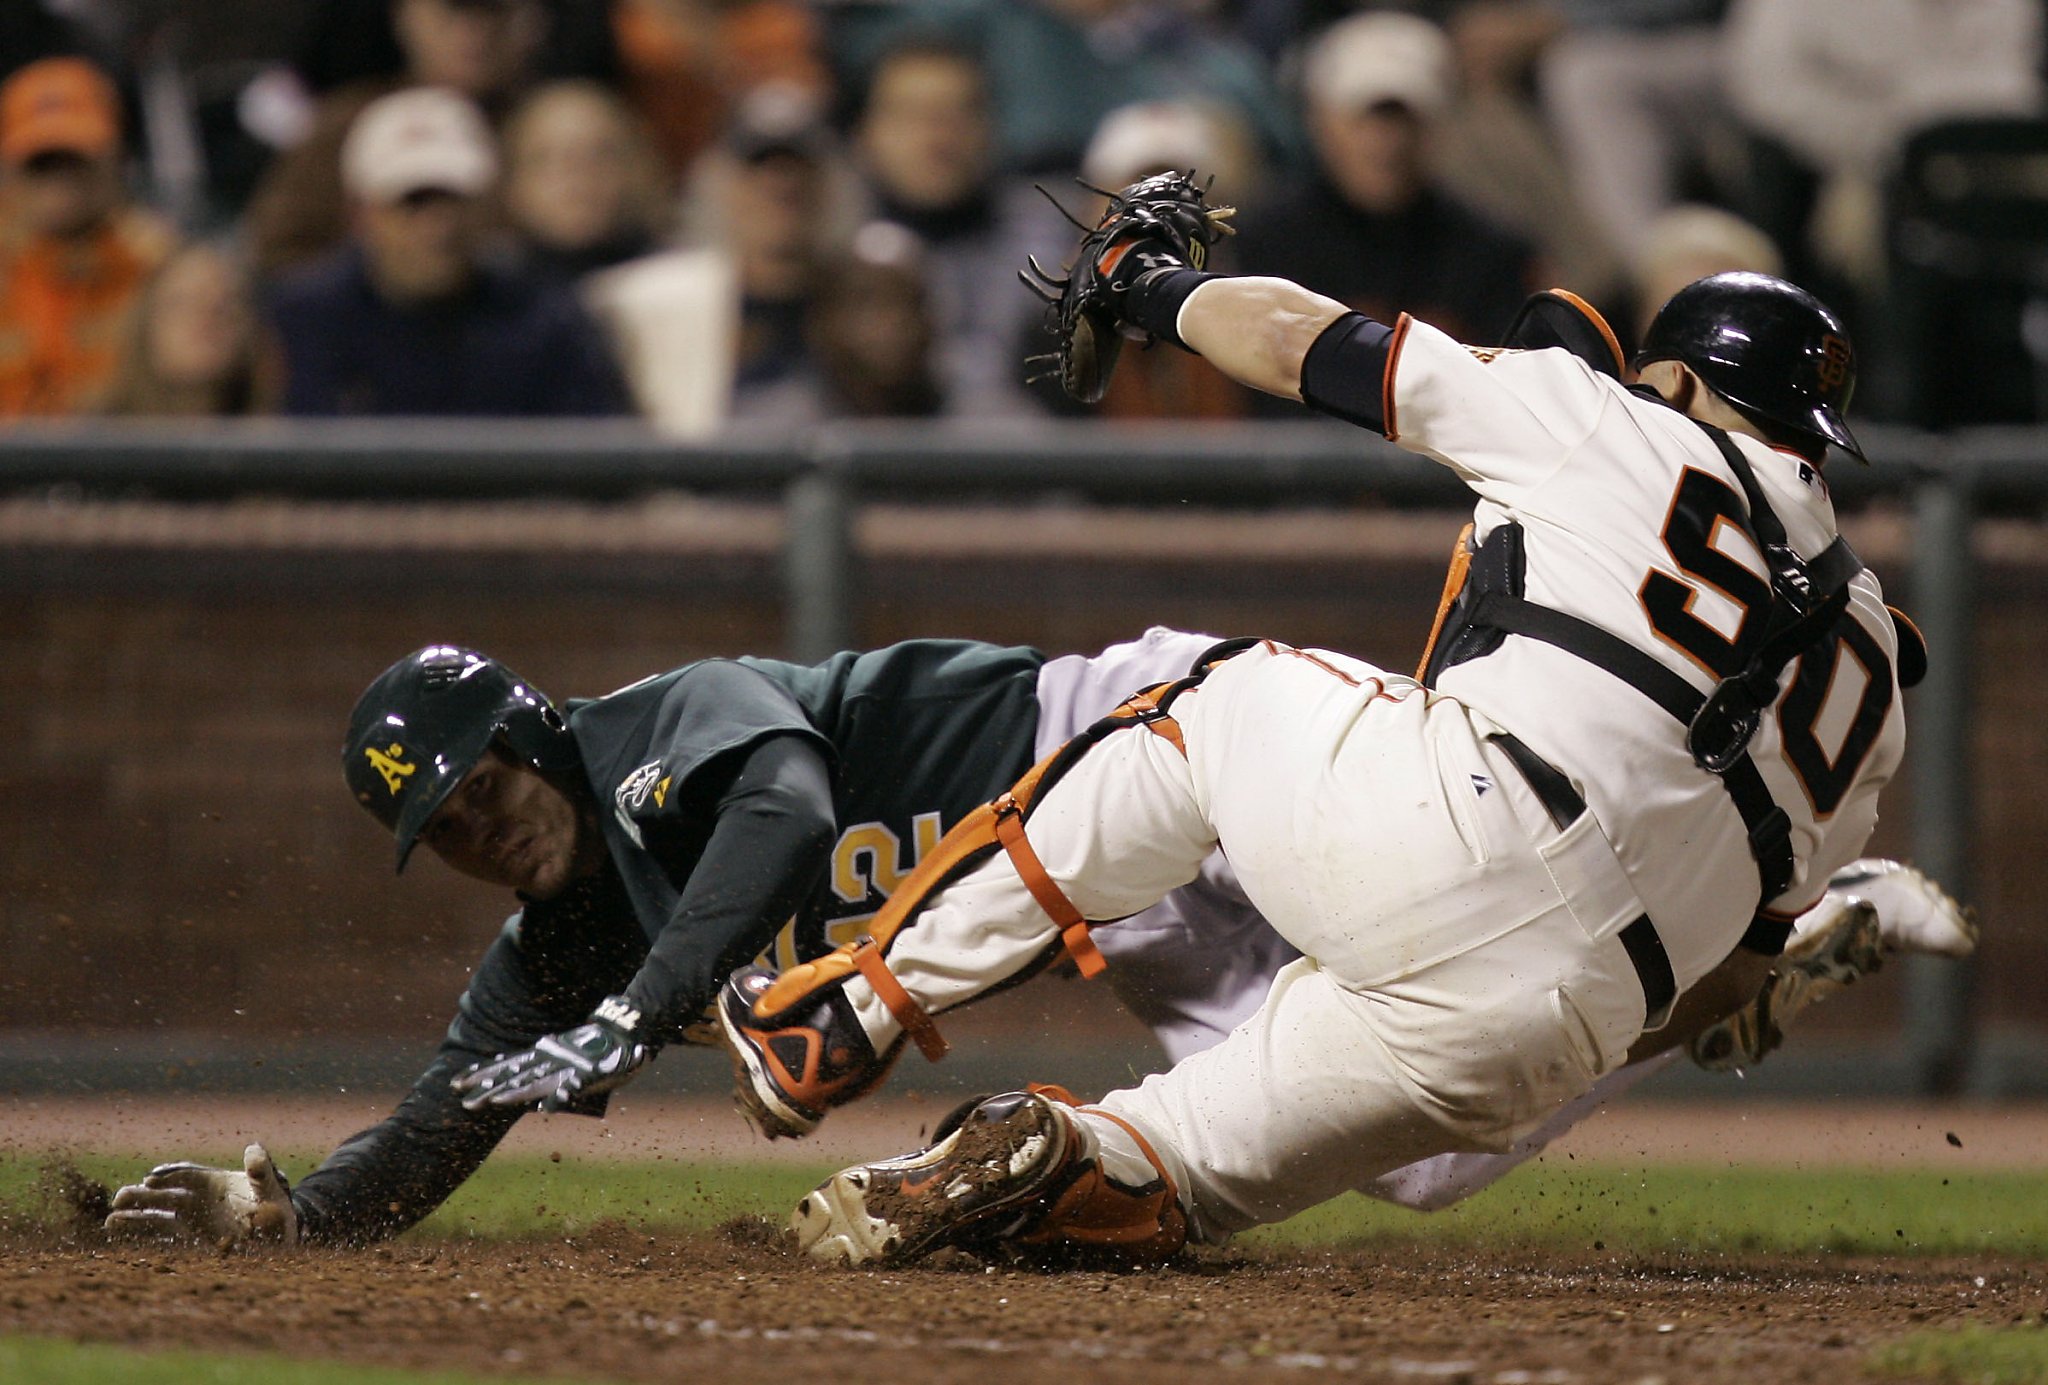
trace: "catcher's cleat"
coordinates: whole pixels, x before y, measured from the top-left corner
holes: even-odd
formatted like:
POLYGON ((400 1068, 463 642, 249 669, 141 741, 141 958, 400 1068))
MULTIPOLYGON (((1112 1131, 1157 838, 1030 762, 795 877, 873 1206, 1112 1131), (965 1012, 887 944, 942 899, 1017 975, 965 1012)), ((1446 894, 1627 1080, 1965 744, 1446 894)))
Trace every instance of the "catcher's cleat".
POLYGON ((1803 1009, 1882 967, 1884 949, 1877 908, 1865 900, 1847 897, 1830 916, 1794 938, 1756 996, 1734 1014, 1699 1032, 1687 1047, 1698 1066, 1713 1071, 1737 1071, 1756 1064, 1783 1043, 1786 1029, 1803 1009))
POLYGON ((757 1014, 756 1004, 775 982, 777 975, 766 967, 751 966, 732 973, 716 1002, 721 1033, 734 1065, 735 1100, 751 1124, 766 1138, 797 1138, 812 1132, 831 1108, 857 1099, 882 1082, 902 1047, 901 1038, 878 1057, 839 985, 809 993, 778 1014, 757 1014))
POLYGON ((1917 868, 1886 858, 1862 858, 1830 877, 1829 888, 1867 901, 1877 909, 1881 939, 1889 951, 1961 958, 1974 953, 1980 929, 1974 911, 1961 905, 1940 886, 1917 868))
POLYGON ((1051 1192, 1080 1157, 1081 1137, 1071 1117, 1051 1100, 1032 1092, 1012 1092, 978 1101, 925 1150, 840 1171, 803 1198, 793 1212, 786 1233, 797 1250, 821 1262, 851 1266, 905 1264, 944 1246, 985 1247, 1036 1219, 1051 1192))

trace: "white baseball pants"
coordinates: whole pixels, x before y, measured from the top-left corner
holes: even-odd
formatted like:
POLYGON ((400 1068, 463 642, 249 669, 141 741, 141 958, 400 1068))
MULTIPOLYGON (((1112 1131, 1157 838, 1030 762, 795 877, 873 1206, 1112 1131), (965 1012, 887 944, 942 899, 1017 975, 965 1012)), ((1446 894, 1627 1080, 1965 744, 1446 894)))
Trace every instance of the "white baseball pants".
MULTIPOLYGON (((1344 656, 1264 646, 1232 659, 1172 706, 1186 752, 1142 726, 1109 735, 1039 797, 1027 833, 1049 875, 1088 919, 1134 915, 1195 878, 1219 842, 1252 903, 1303 959, 1280 971, 1258 1012, 1219 1044, 1099 1104, 1142 1132, 1169 1166, 1198 1237, 1213 1239, 1288 1215, 1418 1160, 1453 1150, 1505 1151, 1620 1063, 1644 1021, 1643 991, 1617 934, 1642 911, 1589 812, 1560 834, 1510 762, 1483 739, 1493 728, 1460 704, 1344 656)), ((911 995, 934 1013, 963 1002, 1042 955, 1055 932, 1005 856, 999 855, 934 895, 891 945, 887 962, 911 995)), ((846 990, 872 1037, 884 1045, 899 1032, 887 1010, 858 978, 846 990)), ((1136 1153, 1116 1123, 1084 1115, 1113 1163, 1136 1153)))

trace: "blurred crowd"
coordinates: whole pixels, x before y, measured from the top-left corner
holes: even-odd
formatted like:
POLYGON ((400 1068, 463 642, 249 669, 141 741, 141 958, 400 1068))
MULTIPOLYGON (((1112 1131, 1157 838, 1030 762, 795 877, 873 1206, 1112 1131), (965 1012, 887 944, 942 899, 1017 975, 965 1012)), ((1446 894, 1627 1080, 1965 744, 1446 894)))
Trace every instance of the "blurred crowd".
MULTIPOLYGON (((793 425, 843 417, 1040 417, 1070 408, 1028 361, 1048 348, 1041 306, 1015 278, 1028 253, 1057 266, 1107 189, 1166 168, 1198 170, 1242 223, 1212 268, 1283 275, 1383 319, 1408 311, 1478 345, 1496 339, 1529 290, 1562 284, 1603 308, 1626 342, 1672 289, 1704 273, 1747 267, 1795 277, 1843 311, 1867 347, 1864 415, 1942 425, 2048 417, 2048 209, 2043 71, 2045 0, 763 0, 0 0, 0 415, 637 415, 685 436, 746 419, 793 425), (2030 176, 1975 177, 1987 157, 2030 176)), ((1100 411, 1114 417, 1248 417, 1272 411, 1183 352, 1128 352, 1100 411)))

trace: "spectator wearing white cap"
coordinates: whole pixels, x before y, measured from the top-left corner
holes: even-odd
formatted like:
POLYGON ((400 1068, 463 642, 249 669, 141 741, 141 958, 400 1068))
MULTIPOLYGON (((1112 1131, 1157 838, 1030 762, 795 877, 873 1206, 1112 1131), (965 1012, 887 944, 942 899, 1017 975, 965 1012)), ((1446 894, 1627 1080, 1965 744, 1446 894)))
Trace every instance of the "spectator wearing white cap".
POLYGON ((1413 15, 1377 11, 1343 20, 1322 33, 1304 56, 1302 96, 1314 167, 1305 183, 1275 200, 1237 239, 1238 260, 1245 273, 1283 276, 1389 322, 1405 311, 1441 326, 1463 341, 1487 342, 1503 329, 1542 273, 1532 244, 1443 190, 1432 165, 1432 129, 1456 96, 1450 41, 1439 26, 1413 15))
POLYGON ((391 30, 404 61, 403 70, 391 76, 352 82, 328 92, 311 113, 305 134, 269 164, 242 218, 258 271, 272 275, 316 257, 340 243, 349 231, 340 151, 360 114, 375 100, 403 87, 438 86, 463 94, 496 122, 538 77, 548 56, 556 8, 541 0, 388 0, 391 30))
POLYGON ((623 412, 624 388, 599 332, 564 286, 483 254, 483 202, 496 184, 498 160, 491 133, 474 104, 446 89, 415 87, 373 101, 351 127, 340 157, 352 231, 349 245, 280 283, 271 310, 286 362, 286 411, 299 414, 446 415, 578 415, 623 412))

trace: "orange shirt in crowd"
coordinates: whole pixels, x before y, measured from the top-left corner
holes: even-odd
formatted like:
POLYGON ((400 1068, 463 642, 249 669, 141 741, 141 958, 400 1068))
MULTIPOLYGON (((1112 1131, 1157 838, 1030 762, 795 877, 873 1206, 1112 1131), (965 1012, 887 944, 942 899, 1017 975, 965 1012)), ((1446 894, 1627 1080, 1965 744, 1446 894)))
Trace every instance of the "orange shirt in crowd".
POLYGON ((172 248, 169 232, 150 218, 134 213, 119 216, 99 231, 81 239, 16 238, 0 241, 0 417, 76 414, 93 410, 112 386, 133 312, 147 282, 172 248))
POLYGON ((788 0, 746 0, 725 7, 632 0, 615 8, 613 27, 625 73, 626 93, 647 123, 669 168, 682 173, 722 130, 730 101, 756 86, 774 81, 791 84, 825 96, 830 79, 819 53, 821 40, 817 21, 805 5, 788 0))

